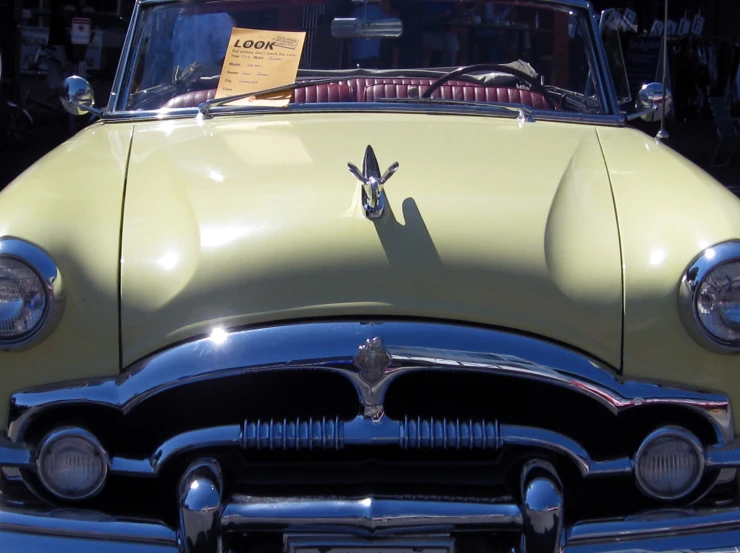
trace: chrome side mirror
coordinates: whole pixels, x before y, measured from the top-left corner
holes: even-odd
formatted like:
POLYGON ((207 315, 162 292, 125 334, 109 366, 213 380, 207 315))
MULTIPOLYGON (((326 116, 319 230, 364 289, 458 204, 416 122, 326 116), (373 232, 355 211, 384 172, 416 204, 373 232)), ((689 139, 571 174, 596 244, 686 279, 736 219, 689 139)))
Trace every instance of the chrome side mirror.
POLYGON ((90 112, 97 113, 99 110, 94 109, 94 93, 92 88, 86 79, 74 75, 66 78, 63 83, 61 89, 60 100, 65 110, 73 115, 84 115, 90 112))
POLYGON ((657 122, 661 121, 664 111, 666 115, 672 111, 673 105, 673 99, 670 89, 664 89, 663 84, 655 82, 644 85, 639 92, 636 107, 642 119, 648 122, 657 122))

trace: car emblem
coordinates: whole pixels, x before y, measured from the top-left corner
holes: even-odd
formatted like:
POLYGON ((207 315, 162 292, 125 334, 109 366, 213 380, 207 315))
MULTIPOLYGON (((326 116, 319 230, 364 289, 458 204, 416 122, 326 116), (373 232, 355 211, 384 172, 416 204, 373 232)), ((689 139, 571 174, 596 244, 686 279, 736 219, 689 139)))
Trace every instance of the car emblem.
POLYGON ((392 361, 392 357, 383 345, 382 338, 367 339, 365 344, 360 345, 353 359, 354 365, 359 371, 360 377, 367 383, 371 385, 375 384, 381 381, 385 375, 385 371, 390 365, 392 361))
POLYGON ((398 170, 399 166, 398 162, 393 163, 382 176, 376 156, 371 146, 367 146, 363 162, 363 169, 361 172, 353 163, 348 163, 348 167, 351 173, 359 179, 363 186, 363 205, 367 217, 371 219, 376 219, 382 216, 385 205, 385 195, 383 190, 383 186, 392 175, 398 170))

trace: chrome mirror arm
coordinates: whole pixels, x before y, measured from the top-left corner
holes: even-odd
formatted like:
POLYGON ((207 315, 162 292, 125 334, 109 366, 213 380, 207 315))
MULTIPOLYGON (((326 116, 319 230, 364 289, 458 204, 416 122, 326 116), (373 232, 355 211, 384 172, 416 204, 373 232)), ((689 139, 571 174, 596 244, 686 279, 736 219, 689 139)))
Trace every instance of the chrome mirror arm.
POLYGON ((104 114, 104 110, 99 108, 94 107, 85 105, 76 101, 67 99, 66 102, 68 104, 76 107, 87 112, 100 117, 104 114))
POLYGON ((643 120, 646 116, 656 112, 658 108, 657 105, 652 106, 652 107, 645 109, 632 113, 628 113, 622 112, 625 118, 628 122, 643 118, 643 120))

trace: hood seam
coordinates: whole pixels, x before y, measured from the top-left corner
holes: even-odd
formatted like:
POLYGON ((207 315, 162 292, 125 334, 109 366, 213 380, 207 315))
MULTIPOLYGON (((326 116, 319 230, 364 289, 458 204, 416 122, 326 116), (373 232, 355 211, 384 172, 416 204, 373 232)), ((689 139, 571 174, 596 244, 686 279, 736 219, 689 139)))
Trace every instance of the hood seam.
POLYGON ((122 330, 122 267, 124 220, 129 170, 134 136, 137 125, 132 125, 128 151, 125 164, 119 224, 118 266, 117 273, 117 278, 118 296, 117 300, 118 306, 118 349, 119 373, 123 371, 123 353, 122 330))
POLYGON ((619 245, 620 265, 622 306, 621 315, 621 332, 620 343, 619 366, 619 373, 623 375, 624 369, 624 351, 625 335, 626 313, 626 278, 624 262, 624 254, 620 223, 614 187, 611 177, 611 173, 598 128, 594 128, 595 135, 601 152, 608 181, 613 204, 616 228, 619 245))

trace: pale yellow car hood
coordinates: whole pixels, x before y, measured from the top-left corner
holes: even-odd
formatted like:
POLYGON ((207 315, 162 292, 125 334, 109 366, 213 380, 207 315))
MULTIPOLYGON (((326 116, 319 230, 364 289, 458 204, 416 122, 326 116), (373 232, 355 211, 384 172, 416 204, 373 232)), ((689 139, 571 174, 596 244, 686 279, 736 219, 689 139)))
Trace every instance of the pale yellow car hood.
POLYGON ((136 124, 126 187, 122 235, 121 320, 123 365, 175 342, 223 327, 290 319, 336 316, 411 316, 484 323, 529 332, 568 343, 618 367, 621 353, 622 293, 620 247, 609 180, 595 129, 591 126, 545 122, 519 124, 514 118, 376 114, 305 114, 222 117, 204 121, 190 119, 136 124), (367 145, 374 147, 382 170, 397 160, 401 167, 386 186, 389 210, 377 223, 365 218, 360 203, 360 185, 347 169, 348 161, 360 165, 367 145))

